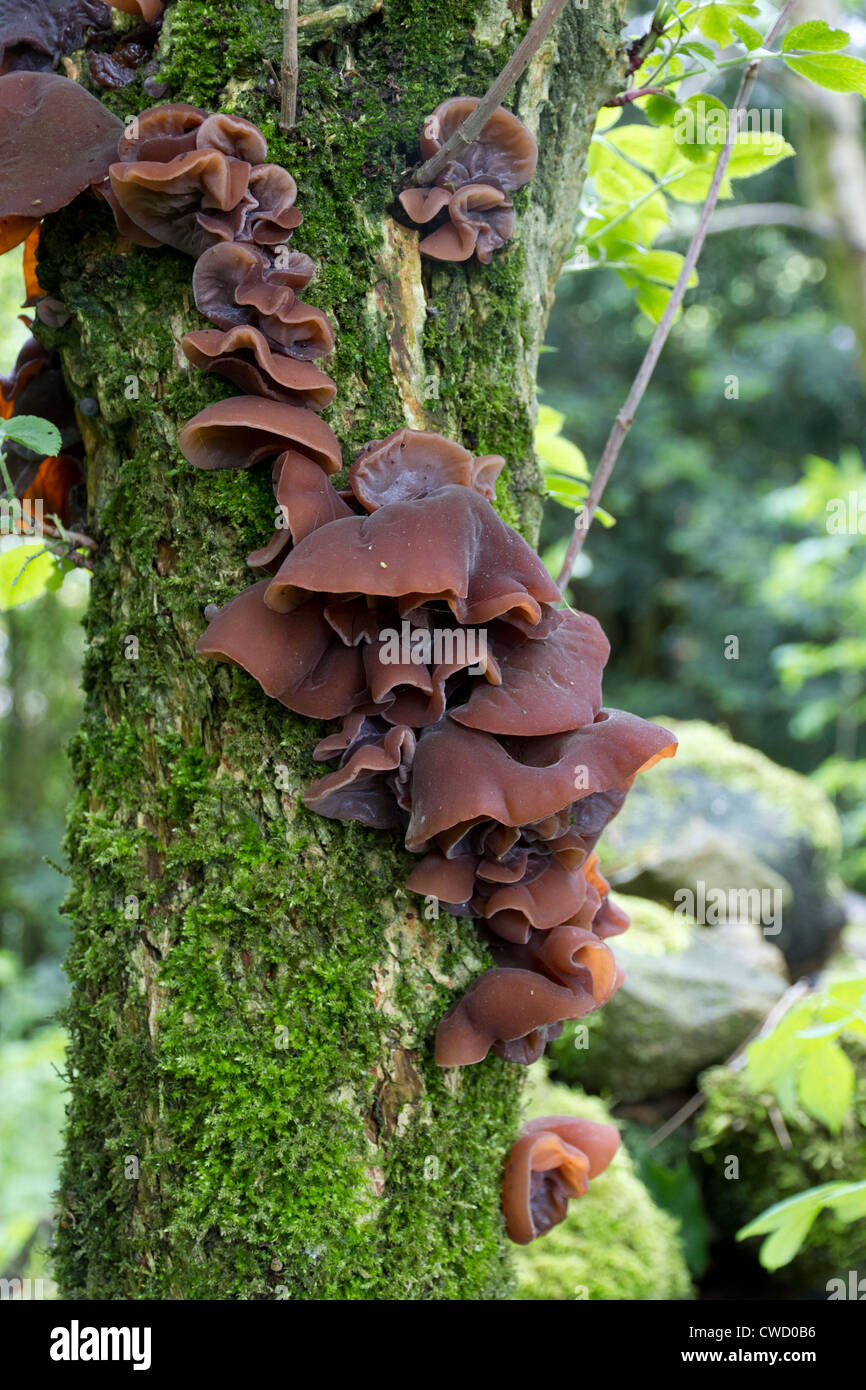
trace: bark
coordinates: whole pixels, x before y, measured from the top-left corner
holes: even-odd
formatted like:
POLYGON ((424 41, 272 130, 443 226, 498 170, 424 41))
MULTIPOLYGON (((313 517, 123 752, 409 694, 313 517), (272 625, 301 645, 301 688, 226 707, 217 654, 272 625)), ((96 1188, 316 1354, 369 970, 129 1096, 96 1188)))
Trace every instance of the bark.
MULTIPOLYGON (((270 533, 274 512, 268 472, 197 475, 176 451, 177 429, 205 403, 230 393, 225 383, 186 370, 177 342, 200 321, 190 298, 191 261, 168 250, 132 250, 117 241, 108 211, 88 197, 46 224, 40 277, 72 310, 72 323, 56 334, 75 398, 97 397, 101 411, 80 419, 87 438, 90 529, 102 542, 87 622, 86 719, 72 751, 79 792, 71 816, 71 1090, 56 1253, 61 1293, 78 1298, 486 1299, 507 1296, 510 1275, 498 1208, 501 1165, 518 1121, 520 1072, 496 1060, 444 1074, 433 1065, 431 1044, 437 1018, 486 962, 472 925, 443 915, 431 921, 403 886, 410 860, 390 836, 322 820, 299 807, 299 793, 317 771, 310 752, 325 727, 287 715, 242 672, 194 658, 204 605, 223 602, 250 581, 243 557, 270 533)), ((320 9, 302 3, 299 126, 286 139, 266 61, 279 70, 282 12, 267 0, 176 0, 167 9, 158 73, 173 98, 246 115, 266 131, 271 157, 295 174, 305 220, 291 244, 315 257, 320 273, 306 296, 333 316, 338 403, 327 413, 350 461, 359 446, 404 424, 433 428, 508 460, 498 509, 531 539, 539 522, 540 490, 531 447, 536 358, 558 270, 569 249, 593 116, 622 73, 617 0, 570 9, 519 85, 515 109, 538 133, 542 159, 536 181, 518 197, 518 237, 489 267, 420 264, 416 235, 394 217, 402 173, 417 157, 421 119, 448 94, 483 92, 526 27, 530 7, 498 0, 375 0, 320 9)), ((150 104, 139 83, 108 99, 123 116, 150 104)))

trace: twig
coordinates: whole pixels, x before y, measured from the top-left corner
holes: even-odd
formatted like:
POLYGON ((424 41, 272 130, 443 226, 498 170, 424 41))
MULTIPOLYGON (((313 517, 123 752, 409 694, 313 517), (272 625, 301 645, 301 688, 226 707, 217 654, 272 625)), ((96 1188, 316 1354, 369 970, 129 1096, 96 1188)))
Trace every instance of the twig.
MULTIPOLYGON (((693 237, 685 256, 680 273, 625 402, 615 420, 583 506, 577 515, 566 555, 557 580, 559 587, 564 588, 570 579, 575 562, 582 549, 586 535, 640 403, 648 386, 699 258, 716 205, 736 140, 741 113, 745 110, 762 59, 753 59, 745 71, 732 109, 726 141, 719 154, 710 188, 693 237)), ((777 37, 799 0, 787 0, 765 40, 765 48, 777 37)))
POLYGON ((283 45, 280 86, 280 99, 281 103, 280 122, 281 128, 288 133, 296 124, 299 67, 298 54, 298 0, 288 0, 284 11, 283 34, 283 45))
MULTIPOLYGON (((807 979, 800 979, 788 988, 773 1005, 763 1021, 746 1039, 723 1065, 729 1070, 736 1071, 741 1070, 745 1063, 747 1050, 752 1043, 772 1032, 778 1022, 799 999, 812 990, 813 986, 807 979)), ((704 1104, 706 1097, 703 1092, 699 1092, 682 1106, 661 1126, 651 1135, 645 1146, 648 1151, 656 1147, 679 1128, 704 1104)))
POLYGON ((86 549, 92 552, 97 552, 100 544, 86 534, 66 529, 60 530, 49 521, 42 521, 42 527, 43 533, 55 538, 63 540, 69 544, 72 549, 86 549))
POLYGON ((480 134, 490 117, 522 73, 547 36, 559 16, 568 4, 568 0, 547 0, 546 4, 529 28, 525 36, 474 110, 454 132, 440 149, 415 172, 412 180, 417 184, 430 185, 447 166, 456 154, 467 148, 480 134))
POLYGON ((645 86, 630 89, 605 102, 604 107, 623 107, 640 98, 651 95, 667 96, 668 94, 664 87, 656 86, 645 86))
POLYGON ((661 11, 663 7, 659 6, 654 13, 650 28, 644 36, 633 43, 628 50, 628 70, 631 74, 640 68, 648 55, 655 47, 665 30, 661 11))

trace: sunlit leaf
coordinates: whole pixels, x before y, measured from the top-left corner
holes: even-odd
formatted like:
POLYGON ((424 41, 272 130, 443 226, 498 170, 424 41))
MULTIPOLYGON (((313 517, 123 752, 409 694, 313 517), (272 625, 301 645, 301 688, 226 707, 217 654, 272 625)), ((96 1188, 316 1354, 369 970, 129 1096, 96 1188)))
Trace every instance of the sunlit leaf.
POLYGON ((783 38, 781 46, 782 53, 794 50, 810 53, 835 51, 846 48, 850 41, 850 36, 845 30, 832 28, 825 20, 810 20, 794 26, 783 38))
POLYGON ((63 571, 57 557, 45 551, 43 543, 38 541, 11 547, 0 553, 0 610, 5 610, 18 606, 39 596, 47 590, 58 588, 62 582, 63 571))
POLYGON ((820 53, 809 56, 799 57, 785 56, 785 62, 789 67, 803 77, 826 89, 839 92, 866 94, 866 62, 853 56, 835 53, 820 53))

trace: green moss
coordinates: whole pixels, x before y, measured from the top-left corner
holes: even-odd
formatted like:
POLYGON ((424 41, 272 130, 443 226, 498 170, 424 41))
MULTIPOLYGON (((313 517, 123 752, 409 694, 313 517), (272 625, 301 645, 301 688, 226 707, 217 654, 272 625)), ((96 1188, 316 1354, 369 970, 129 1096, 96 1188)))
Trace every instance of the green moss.
MULTIPOLYGON (((783 1148, 768 1113, 773 1097, 753 1094, 744 1075, 720 1067, 707 1072, 700 1081, 706 1102, 698 1117, 694 1148, 705 1164, 704 1190, 710 1215, 722 1231, 730 1236, 772 1204, 828 1181, 861 1181, 866 1167, 866 1052, 851 1053, 858 1073, 853 1105, 840 1134, 834 1136, 822 1125, 802 1113, 784 1121, 792 1144, 783 1148)), ((847 1276, 849 1269, 862 1270, 866 1258, 866 1221, 844 1224, 831 1212, 822 1213, 811 1229, 798 1256, 773 1276, 780 1286, 824 1288, 828 1279, 847 1276)), ((762 1240, 756 1238, 747 1244, 756 1254, 762 1240)))
MULTIPOLYGON (((547 1234, 517 1251, 518 1299, 556 1301, 583 1299, 611 1301, 645 1300, 666 1301, 691 1298, 691 1283, 679 1244, 676 1221, 657 1207, 639 1178, 627 1150, 622 1146, 607 1171, 592 1182, 586 1196, 570 1203, 567 1219, 547 1234)), ((561 1114, 576 1115, 603 1123, 613 1122, 602 1102, 572 1089, 550 1083, 538 1063, 530 1092, 529 1115, 561 1114)))

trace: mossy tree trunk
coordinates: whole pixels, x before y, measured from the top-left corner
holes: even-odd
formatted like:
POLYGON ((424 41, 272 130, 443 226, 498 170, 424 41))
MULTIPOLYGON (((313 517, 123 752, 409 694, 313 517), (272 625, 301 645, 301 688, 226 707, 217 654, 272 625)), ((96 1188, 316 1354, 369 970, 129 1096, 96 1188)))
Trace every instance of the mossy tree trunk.
MULTIPOLYGON (((421 904, 403 889, 410 859, 389 836, 320 819, 299 807, 299 793, 319 769, 310 754, 324 727, 289 716, 240 671, 194 657, 205 604, 223 602, 250 581, 243 557, 273 529, 269 471, 197 475, 177 453, 178 427, 207 402, 229 393, 226 383, 187 371, 177 343, 200 320, 191 302, 191 261, 169 250, 145 251, 118 242, 107 209, 85 198, 44 227, 40 272, 45 288, 65 300, 73 319, 57 336, 75 398, 98 400, 99 414, 85 414, 91 531, 102 541, 87 623, 86 719, 72 752, 79 791, 71 816, 71 1092, 56 1250, 61 1293, 80 1298, 490 1299, 507 1295, 510 1279, 499 1214, 500 1169, 518 1118, 520 1071, 496 1060, 448 1074, 434 1067, 431 1044, 437 1018, 486 962, 471 923, 424 919, 421 904)), ((302 3, 300 121, 291 138, 281 137, 267 59, 278 69, 282 13, 270 0, 177 0, 169 5, 158 57, 168 97, 249 116, 269 137, 270 155, 297 177, 305 220, 292 242, 317 260, 318 276, 306 296, 335 320, 337 402, 328 415, 350 461, 359 446, 404 424, 433 428, 508 461, 498 508, 530 538, 541 504, 532 451, 533 386, 538 348, 559 267, 570 246, 593 116, 622 73, 617 0, 570 8, 518 87, 516 110, 538 134, 542 157, 536 181, 518 197, 518 237, 489 267, 420 264, 416 234, 394 217, 402 171, 415 160, 421 120, 445 96, 484 90, 527 25, 530 6, 503 0, 373 0, 324 9, 302 3)), ((108 99, 123 116, 152 103, 139 83, 108 99)))

